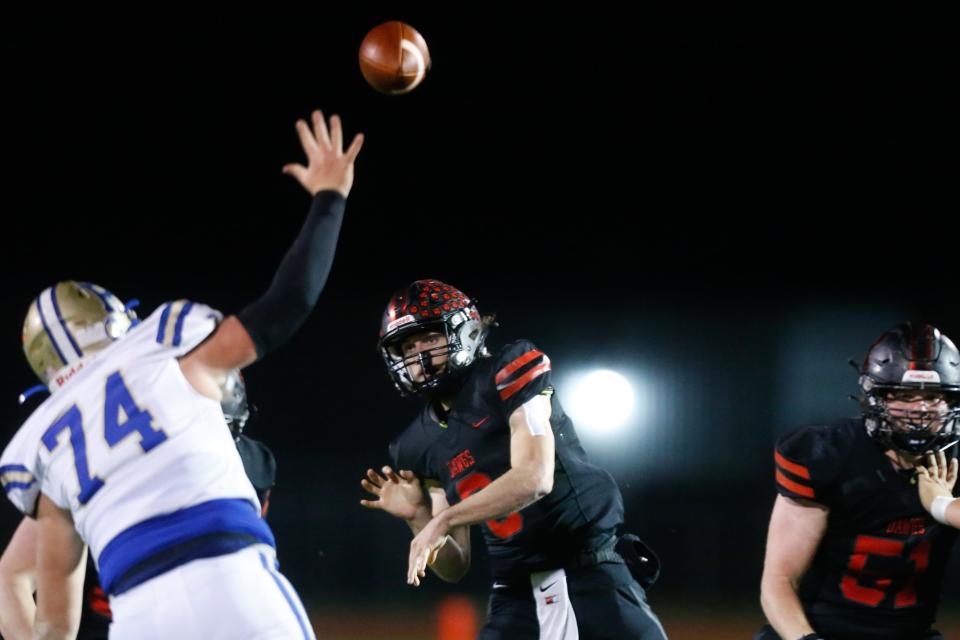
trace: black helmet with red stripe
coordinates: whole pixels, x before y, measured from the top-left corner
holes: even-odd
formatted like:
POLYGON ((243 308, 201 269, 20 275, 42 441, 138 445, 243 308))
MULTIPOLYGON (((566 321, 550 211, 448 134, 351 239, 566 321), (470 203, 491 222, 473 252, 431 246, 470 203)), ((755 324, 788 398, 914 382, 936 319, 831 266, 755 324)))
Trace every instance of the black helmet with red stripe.
POLYGON ((478 358, 488 355, 483 345, 489 329, 473 301, 456 288, 437 280, 427 279, 415 281, 392 296, 382 317, 378 347, 391 379, 402 394, 412 393, 430 395, 451 391, 461 376, 478 358), (446 344, 414 353, 404 354, 402 347, 405 340, 412 335, 435 332, 445 337, 446 344), (417 365, 425 374, 422 380, 415 380, 408 369, 412 365, 417 365))
POLYGON ((932 325, 905 323, 883 334, 871 347, 860 369, 861 403, 868 433, 884 447, 910 454, 921 454, 945 449, 960 441, 958 422, 960 418, 960 353, 952 341, 932 325), (892 410, 889 403, 897 399, 908 400, 912 398, 917 408, 892 410))

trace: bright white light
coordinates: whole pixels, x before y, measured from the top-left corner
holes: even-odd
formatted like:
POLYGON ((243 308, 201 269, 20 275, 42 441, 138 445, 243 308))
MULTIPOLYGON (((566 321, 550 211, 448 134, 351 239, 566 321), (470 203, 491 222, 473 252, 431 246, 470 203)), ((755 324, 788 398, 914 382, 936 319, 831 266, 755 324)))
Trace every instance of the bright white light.
POLYGON ((610 370, 596 370, 585 376, 575 384, 566 407, 578 430, 600 433, 610 433, 624 425, 634 409, 635 401, 634 391, 629 383, 622 375, 610 370))

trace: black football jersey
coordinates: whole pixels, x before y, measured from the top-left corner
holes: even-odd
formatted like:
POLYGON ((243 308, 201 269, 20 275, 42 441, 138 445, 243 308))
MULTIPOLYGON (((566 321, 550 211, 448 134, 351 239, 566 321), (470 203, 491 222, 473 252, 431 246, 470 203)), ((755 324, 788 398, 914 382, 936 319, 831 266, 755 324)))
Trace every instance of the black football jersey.
POLYGON ((816 631, 829 638, 887 638, 918 637, 934 620, 939 598, 944 567, 958 530, 936 522, 921 505, 913 471, 896 471, 880 446, 868 436, 862 419, 850 419, 828 426, 806 428, 786 435, 777 442, 775 453, 775 478, 777 491, 784 496, 815 501, 829 508, 827 529, 798 591, 806 613, 816 631))
POLYGON ((484 488, 510 468, 510 440, 509 415, 538 394, 550 395, 552 408, 551 425, 555 437, 556 451, 553 491, 539 501, 501 519, 487 521, 482 527, 494 578, 507 578, 540 570, 561 567, 578 554, 611 544, 623 519, 623 504, 619 488, 609 473, 589 463, 572 424, 553 393, 549 358, 528 341, 519 341, 506 346, 494 357, 480 359, 471 369, 447 415, 441 418, 430 404, 389 447, 394 468, 414 471, 419 477, 440 482, 451 505, 484 488))

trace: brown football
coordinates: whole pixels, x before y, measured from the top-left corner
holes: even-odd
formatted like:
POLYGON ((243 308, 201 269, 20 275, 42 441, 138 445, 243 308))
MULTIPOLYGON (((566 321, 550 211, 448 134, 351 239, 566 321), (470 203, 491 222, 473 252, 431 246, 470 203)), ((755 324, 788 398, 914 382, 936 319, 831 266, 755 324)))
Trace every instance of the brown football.
POLYGON ((430 57, 425 40, 414 28, 400 21, 391 21, 380 24, 369 31, 362 41, 359 52, 359 63, 362 74, 370 86, 383 93, 393 95, 410 92, 422 82, 430 66, 430 57))

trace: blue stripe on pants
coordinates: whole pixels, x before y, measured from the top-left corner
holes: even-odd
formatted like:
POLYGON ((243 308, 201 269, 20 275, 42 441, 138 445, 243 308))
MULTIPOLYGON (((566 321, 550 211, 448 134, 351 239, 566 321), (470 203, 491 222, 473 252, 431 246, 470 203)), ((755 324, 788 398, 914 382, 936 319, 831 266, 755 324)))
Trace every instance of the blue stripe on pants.
POLYGON ((270 568, 267 557, 259 553, 264 569, 268 572, 275 582, 291 609, 299 624, 305 640, 311 640, 311 635, 307 630, 306 625, 299 612, 293 600, 279 578, 270 568))

